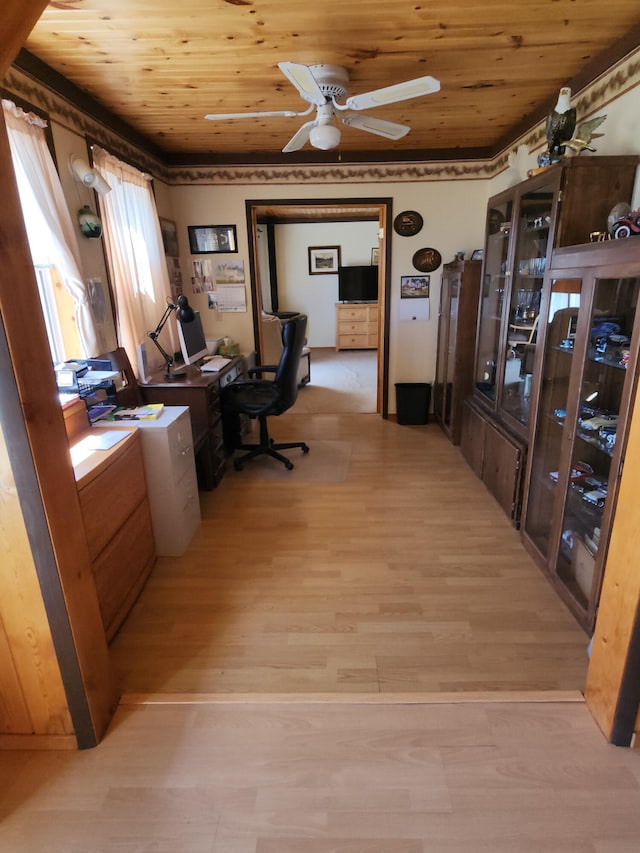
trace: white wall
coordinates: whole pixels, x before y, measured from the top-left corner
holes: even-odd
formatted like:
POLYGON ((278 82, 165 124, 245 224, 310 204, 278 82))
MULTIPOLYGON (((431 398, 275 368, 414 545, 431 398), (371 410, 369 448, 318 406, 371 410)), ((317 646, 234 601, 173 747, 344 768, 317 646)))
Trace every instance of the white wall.
POLYGON ((371 264, 371 249, 378 246, 378 221, 298 223, 282 224, 275 227, 275 239, 278 279, 279 310, 284 311, 300 311, 308 316, 307 338, 310 347, 334 347, 336 342, 335 333, 335 305, 338 300, 338 274, 309 275, 308 247, 339 246, 342 265, 371 264))

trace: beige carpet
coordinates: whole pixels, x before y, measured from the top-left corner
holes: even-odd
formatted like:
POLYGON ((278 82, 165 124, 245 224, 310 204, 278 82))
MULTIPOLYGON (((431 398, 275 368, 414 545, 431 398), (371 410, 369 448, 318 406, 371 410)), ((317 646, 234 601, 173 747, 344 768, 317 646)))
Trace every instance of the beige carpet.
MULTIPOLYGON (((308 442, 311 451, 304 455, 300 449, 282 451, 294 464, 294 470, 287 470, 282 463, 267 456, 258 457, 249 461, 241 472, 237 472, 229 465, 227 476, 243 477, 248 480, 287 480, 291 482, 342 482, 347 479, 351 456, 351 441, 314 440, 308 442)), ((242 451, 238 451, 237 455, 240 456, 242 451)), ((298 440, 292 436, 290 440, 298 440)), ((303 436, 300 440, 305 440, 303 436)))
POLYGON ((314 348, 311 352, 311 382, 299 390, 298 398, 291 411, 298 414, 376 413, 377 350, 357 350, 337 352, 329 348, 314 348))

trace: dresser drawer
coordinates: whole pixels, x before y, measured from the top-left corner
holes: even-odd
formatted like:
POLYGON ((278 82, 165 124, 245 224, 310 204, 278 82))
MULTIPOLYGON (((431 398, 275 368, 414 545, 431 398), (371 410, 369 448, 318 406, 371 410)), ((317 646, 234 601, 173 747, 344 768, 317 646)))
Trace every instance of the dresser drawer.
POLYGON ((368 336, 365 334, 354 334, 352 335, 340 335, 338 341, 338 346, 341 348, 368 348, 368 336))
POLYGON ((350 306, 346 307, 338 307, 338 316, 340 322, 353 320, 357 321, 366 322, 368 313, 368 308, 365 306, 361 307, 355 306, 350 306))
POLYGON ((108 641, 112 638, 141 590, 155 560, 155 554, 149 505, 145 498, 138 506, 92 565, 103 623, 108 641))
POLYGON ((242 367, 241 363, 236 363, 227 371, 221 376, 219 384, 221 388, 223 388, 238 378, 242 375, 242 367))
POLYGON ((122 527, 130 516, 133 509, 146 499, 146 485, 140 438, 136 436, 124 453, 111 465, 79 491, 79 497, 91 560, 101 552, 113 535, 114 531, 122 527))
POLYGON ((339 335, 366 334, 368 330, 368 324, 365 322, 349 322, 339 321, 338 331, 339 335))

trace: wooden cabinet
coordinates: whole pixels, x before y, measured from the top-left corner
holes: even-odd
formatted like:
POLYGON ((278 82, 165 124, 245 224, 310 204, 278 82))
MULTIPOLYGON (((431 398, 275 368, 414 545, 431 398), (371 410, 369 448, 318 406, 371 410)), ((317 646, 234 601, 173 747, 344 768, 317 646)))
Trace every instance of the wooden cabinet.
POLYGON ((434 402, 434 417, 454 444, 460 444, 462 428, 462 408, 464 401, 472 393, 473 383, 474 351, 480 282, 481 261, 462 261, 443 265, 439 317, 436 374, 433 392, 434 402))
POLYGON ((98 595, 99 604, 107 639, 112 639, 141 591, 155 560, 155 552, 150 512, 144 470, 140 436, 136 430, 129 430, 111 449, 90 451, 83 446, 88 436, 95 437, 110 431, 94 427, 90 432, 78 435, 72 451, 81 512, 98 595))
POLYGON ((377 303, 337 303, 336 308, 336 350, 347 349, 369 349, 378 347, 378 335, 379 309, 377 303))
MULTIPOLYGON (((140 433, 156 551, 160 556, 180 556, 185 552, 201 520, 191 424, 189 409, 184 406, 166 406, 157 419, 134 421, 140 433)), ((104 427, 113 429, 124 428, 122 422, 104 422, 104 427)), ((127 428, 131 428, 131 422, 127 422, 127 428)))
POLYGON ((548 309, 549 291, 546 274, 553 252, 560 248, 588 242, 590 233, 605 229, 609 212, 616 203, 631 200, 638 157, 598 157, 570 158, 491 198, 488 204, 473 387, 474 404, 487 419, 525 449, 529 440, 532 392, 537 375, 540 317, 548 309))
POLYGON ((632 238, 555 251, 547 277, 549 294, 540 328, 541 363, 539 379, 535 386, 533 434, 525 484, 523 534, 525 543, 551 578, 561 595, 588 633, 593 630, 606 561, 610 529, 616 509, 618 483, 624 460, 631 403, 636 388, 640 323, 637 307, 640 294, 640 239, 632 238))
POLYGON ((486 417, 472 400, 467 400, 463 406, 463 412, 461 436, 461 452, 476 475, 482 481, 510 519, 517 525, 520 513, 521 481, 526 452, 526 446, 514 436, 486 417))
POLYGON ((144 402, 162 402, 169 406, 189 406, 198 482, 201 488, 209 490, 217 486, 224 475, 226 464, 226 455, 222 413, 220 401, 220 388, 244 374, 245 367, 244 357, 238 356, 219 372, 202 372, 191 366, 184 375, 171 381, 166 381, 163 371, 155 371, 149 382, 140 386, 144 402))

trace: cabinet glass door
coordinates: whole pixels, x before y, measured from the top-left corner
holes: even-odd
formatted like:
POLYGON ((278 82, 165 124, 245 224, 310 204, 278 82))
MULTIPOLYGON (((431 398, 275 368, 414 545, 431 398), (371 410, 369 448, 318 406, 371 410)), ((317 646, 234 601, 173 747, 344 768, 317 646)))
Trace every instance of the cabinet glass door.
POLYGON ((445 424, 444 414, 445 408, 445 378, 447 370, 447 354, 448 346, 447 342, 448 330, 450 283, 450 274, 442 276, 440 312, 438 334, 438 346, 436 366, 436 373, 433 391, 434 413, 435 419, 445 424))
POLYGON ((549 559, 553 520, 559 480, 564 484, 564 479, 560 474, 562 439, 567 409, 575 340, 582 287, 582 279, 555 279, 551 281, 544 357, 541 370, 538 415, 532 451, 532 463, 524 529, 545 560, 549 559))
POLYGON ((562 519, 557 568, 557 574, 579 604, 586 609, 596 601, 599 592, 596 562, 601 540, 606 535, 603 529, 603 520, 610 498, 609 494, 617 479, 617 471, 612 471, 612 460, 616 447, 618 421, 628 383, 633 380, 632 371, 627 372, 640 278, 595 279, 594 291, 584 364, 581 378, 570 468, 571 472, 562 519))
POLYGON ((512 200, 508 200, 488 210, 487 219, 484 271, 480 309, 476 363, 475 387, 490 400, 495 400, 502 314, 508 279, 508 257, 513 205, 512 200))
POLYGON ((505 356, 501 361, 504 371, 501 400, 502 410, 525 426, 529 419, 529 404, 542 289, 547 255, 555 192, 555 183, 522 194, 518 208, 517 240, 513 262, 505 356))
POLYGON ((451 409, 453 393, 453 384, 455 375, 457 332, 461 273, 457 273, 451 277, 447 339, 446 369, 444 380, 444 424, 451 425, 451 409))

